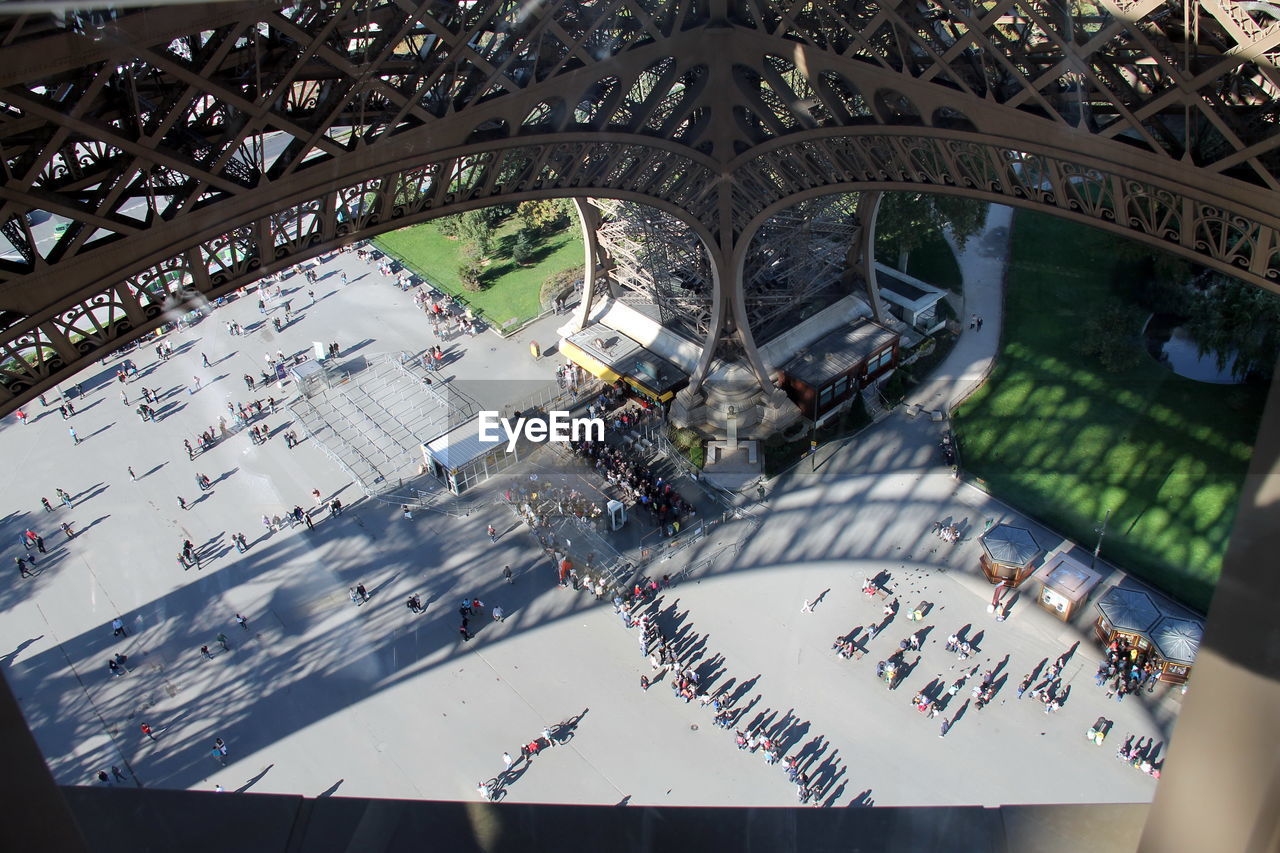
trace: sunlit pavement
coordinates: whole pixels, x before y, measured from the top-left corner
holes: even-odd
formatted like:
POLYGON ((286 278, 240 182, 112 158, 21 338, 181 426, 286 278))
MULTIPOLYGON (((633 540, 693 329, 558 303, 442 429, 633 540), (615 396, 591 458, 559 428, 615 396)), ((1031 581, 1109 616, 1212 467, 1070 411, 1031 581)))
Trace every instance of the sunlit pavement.
MULTIPOLYGON (((753 805, 796 802, 783 770, 734 747, 732 734, 712 727, 710 711, 673 698, 665 680, 642 694, 638 679, 651 671, 611 607, 554 586, 552 571, 503 509, 457 519, 422 512, 405 521, 396 508, 366 499, 309 441, 290 451, 279 436, 286 413, 265 418, 277 435, 261 447, 241 433, 189 462, 181 441, 214 424, 226 404, 276 392, 249 393, 240 376, 262 371, 263 354, 337 340, 347 357, 427 346, 430 326, 411 300, 352 255, 341 255, 320 271, 348 270, 351 284, 324 277, 310 307, 300 276, 284 282, 300 319, 278 336, 270 329, 230 338, 221 323, 260 321, 255 296, 232 303, 190 330, 169 337, 180 353, 158 365, 152 345, 131 354, 144 373, 126 388, 131 401, 144 385, 166 392, 160 423, 143 423, 120 401, 114 361, 83 376, 86 394, 71 422, 84 442, 74 447, 56 407, 28 406, 29 426, 5 419, 4 528, 11 557, 26 555, 17 536, 31 525, 47 539, 35 578, 12 578, 3 593, 0 649, 8 677, 59 783, 88 784, 113 763, 145 786, 387 797, 476 798, 475 783, 500 774, 504 749, 514 755, 546 725, 583 714, 570 741, 518 767, 504 794, 512 801, 753 805), (348 507, 341 516, 266 536, 259 519, 299 505, 311 510, 313 487, 348 507), (474 616, 475 639, 461 643, 457 608, 464 595, 504 606, 505 623, 474 616), (38 501, 61 487, 77 498, 75 508, 45 513, 38 501), (175 559, 184 538, 201 548, 203 568, 184 570, 175 559), (128 655, 129 674, 113 679, 105 663, 117 651, 128 655), (353 607, 346 592, 360 582, 373 594, 370 603, 353 607), (226 768, 209 756, 216 736, 229 745, 226 768), (429 604, 416 616, 403 603, 415 591, 429 604), (130 636, 113 639, 110 623, 123 616, 130 636), (229 537, 242 531, 252 547, 240 555, 229 537), (197 471, 215 481, 207 494, 194 485, 197 471), (71 520, 78 535, 68 542, 56 526, 71 520), (504 532, 495 545, 484 533, 491 521, 504 532), (515 585, 501 582, 506 563, 518 571, 515 585), (182 388, 197 374, 203 387, 191 395, 182 388), (138 731, 144 721, 158 733, 154 743, 138 731), (247 632, 232 621, 237 611, 250 619, 247 632)), ((1019 520, 1011 511, 953 480, 938 464, 937 424, 896 415, 846 448, 825 448, 816 474, 803 465, 774 485, 757 530, 707 572, 664 595, 708 667, 723 654, 723 670, 711 687, 754 681, 738 705, 754 703, 744 719, 795 720, 784 742, 822 786, 821 802, 873 804, 1138 801, 1150 799, 1155 783, 1111 757, 1125 734, 1165 735, 1170 704, 1106 701, 1091 679, 1098 654, 1092 640, 1022 600, 1003 624, 985 613, 991 588, 977 576, 977 542, 946 545, 929 533, 934 520, 1019 520), (984 634, 974 662, 988 668, 1009 654, 1004 687, 986 710, 969 707, 946 736, 909 705, 914 693, 937 675, 954 681, 961 663, 941 650, 946 635, 967 623, 984 634), (833 637, 880 620, 880 608, 859 593, 861 579, 883 568, 905 609, 926 598, 935 607, 918 626, 898 615, 860 661, 842 661, 829 650, 833 637), (1079 641, 1064 674, 1070 698, 1054 716, 1013 695, 1021 678, 1044 657, 1055 658, 1079 641), (921 664, 894 692, 875 679, 874 668, 911 630, 931 625, 921 664), (1104 747, 1088 744, 1083 733, 1101 713, 1117 722, 1104 747), (812 614, 800 606, 829 589, 812 614)), ((488 335, 455 343, 468 349, 454 367, 459 381, 493 375, 550 378, 555 364, 528 358, 529 339, 550 342, 552 318, 508 343, 488 335)), ((694 563, 747 529, 730 524, 680 556, 694 563)), ((951 718, 969 695, 966 688, 947 709, 951 718)), ((1057 539, 1029 524, 1049 549, 1057 539)))

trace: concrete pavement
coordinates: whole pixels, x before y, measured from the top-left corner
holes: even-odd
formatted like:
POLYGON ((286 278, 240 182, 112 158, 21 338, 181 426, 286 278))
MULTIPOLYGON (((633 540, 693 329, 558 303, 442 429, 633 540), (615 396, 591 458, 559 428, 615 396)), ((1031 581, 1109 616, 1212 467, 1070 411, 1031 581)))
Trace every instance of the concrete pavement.
MULTIPOLYGON (((33 524, 51 546, 35 577, 0 589, 0 659, 58 781, 89 785, 98 769, 119 763, 141 784, 163 787, 465 799, 547 724, 582 715, 571 741, 536 758, 506 792, 509 800, 554 802, 785 805, 796 801, 782 770, 734 747, 731 734, 712 727, 710 711, 674 699, 664 682, 642 694, 637 682, 650 668, 610 607, 557 587, 527 534, 511 531, 490 544, 484 526, 510 521, 499 507, 462 520, 420 513, 405 521, 394 507, 367 500, 307 441, 290 452, 277 436, 261 446, 240 434, 189 463, 180 440, 215 422, 226 403, 250 398, 239 375, 258 370, 264 354, 337 338, 345 355, 425 347, 430 328, 409 297, 345 254, 324 266, 315 307, 293 294, 302 318, 277 336, 267 323, 241 339, 225 335, 222 320, 259 321, 255 298, 233 303, 174 339, 180 355, 156 364, 149 346, 134 357, 146 374, 136 382, 165 391, 164 420, 143 424, 120 402, 109 364, 71 420, 85 441, 74 448, 55 408, 33 410, 31 425, 4 422, 3 539, 20 556, 19 531, 33 524), (310 502, 312 487, 348 506, 342 516, 267 535, 257 518, 310 502), (506 621, 474 617, 475 640, 460 642, 457 609, 464 595, 504 606, 506 621), (59 486, 76 495, 76 507, 45 514, 38 501, 59 486), (184 537, 204 551, 203 569, 182 570, 175 556, 184 537), (201 351, 214 362, 196 393, 182 390, 199 369, 201 351), (132 672, 113 679, 105 659, 125 652, 132 672), (373 592, 371 601, 356 608, 346 596, 356 582, 373 592), (230 747, 225 769, 208 754, 215 736, 230 747), (428 608, 411 614, 403 600, 416 591, 428 608), (193 485, 198 470, 216 482, 203 496, 193 485), (109 623, 119 614, 130 636, 113 639, 109 623), (54 525, 73 520, 79 535, 66 541, 54 525), (243 531, 252 547, 240 555, 229 537, 243 531), (515 585, 501 581, 506 563, 518 571, 515 585), (138 732, 143 721, 157 729, 157 743, 138 732), (232 621, 236 611, 250 618, 247 632, 232 621), (351 285, 338 285, 337 269, 348 269, 351 285)), ((1126 731, 1163 737, 1170 723, 1140 699, 1108 703, 1092 685, 1092 643, 1023 600, 1004 624, 984 613, 990 587, 976 577, 976 541, 945 545, 928 533, 935 520, 1015 519, 1009 510, 955 481, 938 465, 937 424, 894 417, 824 459, 816 475, 797 470, 779 481, 753 534, 728 524, 678 558, 691 563, 737 536, 740 549, 664 595, 662 622, 686 644, 714 687, 751 685, 738 701, 749 721, 787 722, 788 754, 803 753, 829 804, 1142 801, 1155 783, 1110 757, 1126 731), (862 577, 884 570, 905 608, 921 596, 933 601, 921 665, 892 693, 874 678, 874 667, 909 630, 901 615, 872 642, 862 661, 842 661, 829 650, 833 637, 881 616, 858 590, 862 577), (974 661, 1010 676, 990 708, 966 710, 946 739, 908 704, 913 694, 936 676, 954 679, 959 662, 940 648, 947 634, 966 624, 984 634, 974 661), (1069 701, 1052 717, 1012 697, 1018 681, 1044 657, 1053 659, 1079 641, 1066 673, 1069 701), (1117 723, 1102 749, 1084 742, 1083 731, 1103 712, 1117 723), (799 608, 829 589, 813 614, 799 608)), ((504 371, 536 379, 554 368, 522 356, 535 329, 508 343, 489 335, 459 341, 458 382, 504 371)), ((276 432, 288 426, 279 414, 265 419, 276 432)), ((990 315, 981 335, 997 333, 990 315)))

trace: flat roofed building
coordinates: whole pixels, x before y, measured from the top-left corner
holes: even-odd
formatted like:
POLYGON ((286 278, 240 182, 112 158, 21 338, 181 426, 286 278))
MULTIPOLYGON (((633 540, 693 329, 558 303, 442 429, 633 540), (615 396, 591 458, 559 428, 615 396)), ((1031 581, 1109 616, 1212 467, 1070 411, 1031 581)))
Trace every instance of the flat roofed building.
POLYGON ((865 318, 852 326, 833 331, 815 341, 785 364, 779 372, 779 383, 806 418, 818 419, 850 398, 865 386, 890 370, 897 364, 900 334, 865 318))
POLYGON ((641 394, 657 402, 666 402, 688 383, 689 377, 683 370, 626 335, 600 323, 594 323, 561 342, 561 351, 563 355, 595 376, 609 383, 622 381, 641 394))

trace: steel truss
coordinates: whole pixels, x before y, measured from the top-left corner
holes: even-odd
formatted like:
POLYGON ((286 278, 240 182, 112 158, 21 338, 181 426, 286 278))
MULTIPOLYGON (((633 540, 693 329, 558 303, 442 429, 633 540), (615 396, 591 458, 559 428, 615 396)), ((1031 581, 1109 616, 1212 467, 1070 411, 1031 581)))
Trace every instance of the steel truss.
POLYGON ((165 320, 166 311, 209 299, 339 245, 426 219, 492 204, 544 197, 612 198, 647 204, 684 221, 706 250, 712 296, 706 318, 694 321, 710 352, 731 342, 767 383, 755 347, 756 324, 769 321, 749 300, 741 270, 755 232, 786 207, 835 192, 902 190, 949 193, 1044 210, 1153 244, 1280 292, 1280 23, 1267 3, 1015 0, 870 2, 739 0, 404 2, 298 0, 292 3, 228 3, 0 17, 0 410, 7 411, 165 320))

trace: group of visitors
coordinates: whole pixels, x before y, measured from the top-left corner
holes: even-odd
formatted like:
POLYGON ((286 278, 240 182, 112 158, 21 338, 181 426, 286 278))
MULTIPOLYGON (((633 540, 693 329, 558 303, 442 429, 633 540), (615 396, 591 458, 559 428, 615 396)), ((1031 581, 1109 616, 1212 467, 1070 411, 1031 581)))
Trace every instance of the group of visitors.
POLYGON ((613 486, 621 490, 626 498, 634 507, 646 509, 655 527, 676 533, 683 519, 696 513, 694 507, 686 501, 672 485, 660 476, 654 474, 647 464, 631 450, 602 442, 578 440, 569 442, 570 449, 589 463, 595 471, 613 486))
POLYGON ((940 522, 935 522, 933 528, 932 532, 945 542, 949 544, 955 544, 960 540, 961 536, 959 525, 955 524, 944 525, 940 522))
POLYGON ((1106 697, 1122 701, 1129 694, 1136 693, 1146 685, 1149 694, 1153 692, 1161 670, 1149 650, 1140 649, 1125 636, 1118 636, 1107 646, 1107 659, 1101 662, 1095 675, 1095 684, 1107 686, 1106 697))
MULTIPOLYGON (((786 751, 779 739, 785 736, 783 725, 775 723, 767 728, 763 723, 736 728, 748 708, 735 708, 735 697, 725 689, 710 690, 705 667, 693 663, 700 655, 687 651, 693 646, 692 635, 686 634, 679 640, 666 634, 659 625, 656 616, 661 613, 662 591, 669 587, 670 579, 665 576, 659 584, 647 578, 638 581, 632 590, 613 599, 614 608, 626 628, 638 628, 639 651, 648 659, 653 675, 641 675, 640 688, 646 692, 654 682, 669 674, 673 696, 688 703, 697 700, 698 704, 711 710, 714 726, 733 731, 738 749, 762 754, 769 765, 777 764, 786 751)), ((820 805, 821 786, 800 770, 802 753, 788 757, 786 764, 787 777, 796 787, 797 797, 802 804, 820 805)), ((769 719, 763 713, 756 721, 769 719)))

